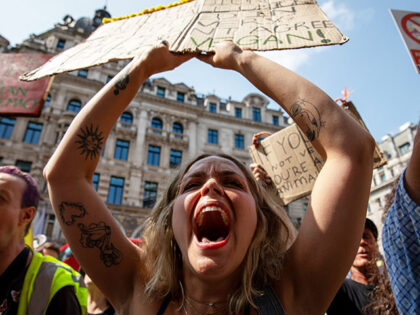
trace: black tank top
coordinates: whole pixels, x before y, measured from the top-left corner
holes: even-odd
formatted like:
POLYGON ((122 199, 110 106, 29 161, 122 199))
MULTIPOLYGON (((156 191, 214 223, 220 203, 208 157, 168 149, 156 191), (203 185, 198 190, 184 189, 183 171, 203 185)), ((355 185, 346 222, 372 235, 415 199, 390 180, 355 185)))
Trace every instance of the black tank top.
MULTIPOLYGON (((269 286, 265 288, 263 295, 254 298, 255 303, 257 306, 259 315, 285 315, 285 313, 281 303, 272 286, 269 286)), ((171 300, 171 296, 167 296, 161 305, 156 315, 163 315, 167 307, 171 300)), ((250 315, 250 309, 249 304, 245 310, 245 315, 250 315)))

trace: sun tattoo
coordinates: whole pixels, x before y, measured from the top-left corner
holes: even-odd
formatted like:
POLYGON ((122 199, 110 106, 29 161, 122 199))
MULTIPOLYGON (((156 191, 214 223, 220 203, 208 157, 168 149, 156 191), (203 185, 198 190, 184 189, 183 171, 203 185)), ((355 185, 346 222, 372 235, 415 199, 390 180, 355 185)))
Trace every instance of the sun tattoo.
POLYGON ((91 160, 97 157, 102 147, 104 138, 102 132, 98 130, 98 127, 94 128, 91 123, 90 127, 86 126, 81 129, 81 133, 77 135, 80 139, 75 142, 80 146, 77 148, 81 150, 81 155, 84 155, 86 160, 89 159, 91 160))

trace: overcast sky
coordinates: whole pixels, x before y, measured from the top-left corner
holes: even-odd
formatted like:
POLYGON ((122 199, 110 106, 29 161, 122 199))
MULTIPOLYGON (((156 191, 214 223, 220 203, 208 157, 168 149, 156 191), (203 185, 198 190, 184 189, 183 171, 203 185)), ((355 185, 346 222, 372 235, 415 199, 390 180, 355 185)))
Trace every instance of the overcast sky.
MULTIPOLYGON (((268 57, 295 71, 313 82, 324 90, 333 98, 341 97, 341 92, 345 86, 351 90, 350 98, 357 107, 369 129, 378 142, 386 133, 396 133, 401 125, 407 122, 417 123, 420 118, 420 75, 416 73, 414 67, 389 11, 393 9, 420 12, 420 0, 401 0, 397 1, 385 0, 368 1, 364 0, 341 1, 335 0, 319 0, 319 4, 333 22, 350 40, 345 45, 263 53, 268 57)), ((0 34, 15 45, 27 38, 32 33, 37 34, 46 31, 68 14, 77 19, 84 16, 93 17, 95 9, 102 8, 106 5, 112 16, 119 16, 137 12, 149 7, 167 3, 171 1, 95 0, 43 0, 39 1, 27 0, 15 0, 2 2, 2 17, 0 21, 0 34)), ((234 100, 242 100, 247 94, 256 92, 255 88, 239 75, 230 71, 215 69, 194 60, 171 72, 160 74, 173 83, 182 82, 195 88, 197 93, 213 93, 224 98, 231 96, 234 100)))

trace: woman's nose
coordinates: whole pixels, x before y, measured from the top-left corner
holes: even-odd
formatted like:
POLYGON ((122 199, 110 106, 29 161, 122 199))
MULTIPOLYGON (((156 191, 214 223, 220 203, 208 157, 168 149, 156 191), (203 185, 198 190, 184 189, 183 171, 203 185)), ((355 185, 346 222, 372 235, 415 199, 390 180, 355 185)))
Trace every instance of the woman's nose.
POLYGON ((214 193, 221 195, 223 195, 223 189, 218 183, 215 179, 212 178, 208 180, 202 188, 201 190, 201 194, 202 196, 214 193))

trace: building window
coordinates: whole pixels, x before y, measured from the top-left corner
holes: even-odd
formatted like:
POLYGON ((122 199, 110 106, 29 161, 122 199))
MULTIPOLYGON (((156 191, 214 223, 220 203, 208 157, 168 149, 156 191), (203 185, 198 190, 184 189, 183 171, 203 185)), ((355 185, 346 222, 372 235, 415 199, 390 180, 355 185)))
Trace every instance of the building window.
POLYGON ((385 173, 381 173, 380 176, 380 178, 381 182, 385 182, 386 181, 386 177, 385 173))
POLYGON ((28 143, 34 144, 38 144, 42 129, 43 125, 39 123, 29 122, 24 136, 23 142, 28 143))
POLYGON ((152 208, 156 202, 157 194, 158 183, 145 181, 144 189, 143 204, 143 208, 152 208))
POLYGON ((113 76, 108 75, 106 79, 106 83, 110 82, 113 78, 113 76))
POLYGON ((171 149, 170 154, 170 168, 176 168, 181 164, 182 158, 182 151, 175 150, 171 149))
POLYGON ((61 39, 59 39, 56 46, 57 49, 64 49, 66 41, 67 40, 61 39))
POLYGON ((153 118, 151 123, 151 127, 153 128, 152 132, 155 133, 160 134, 163 132, 161 131, 163 126, 162 121, 158 118, 153 118))
POLYGON ((260 108, 253 107, 252 110, 252 114, 253 120, 257 122, 261 122, 261 112, 260 108))
POLYGON ((111 204, 121 204, 122 202, 123 191, 124 183, 124 178, 117 177, 111 176, 109 189, 108 194, 107 202, 111 204))
POLYGON ((157 146, 155 146, 149 145, 148 152, 148 157, 147 162, 149 165, 158 166, 159 166, 160 162, 160 152, 161 148, 157 146))
POLYGON ((61 141, 64 136, 66 132, 69 127, 69 124, 65 124, 63 129, 61 126, 60 128, 56 134, 55 144, 56 144, 60 141, 61 141))
POLYGON ((242 149, 244 149, 244 136, 239 134, 235 134, 234 141, 235 148, 242 149))
POLYGON ((242 108, 236 107, 235 108, 235 117, 238 118, 242 118, 242 108))
POLYGON ((208 143, 213 144, 218 144, 218 132, 217 130, 209 129, 208 130, 208 143))
POLYGON ((114 159, 122 160, 126 161, 128 159, 129 143, 130 145, 129 141, 128 141, 117 139, 114 154, 114 159))
POLYGON ((88 74, 88 70, 84 69, 82 69, 78 71, 77 75, 78 77, 87 78, 88 74))
POLYGON ((172 130, 175 135, 175 138, 181 139, 182 137, 183 132, 183 128, 182 124, 181 124, 177 122, 176 121, 173 125, 173 126, 172 130))
POLYGON ((279 124, 279 116, 273 115, 272 117, 273 125, 278 126, 279 124))
POLYGON ((401 154, 402 155, 403 155, 409 152, 410 146, 410 145, 407 141, 407 143, 402 144, 404 145, 399 146, 399 150, 401 154))
POLYGON ((15 166, 19 168, 21 171, 29 173, 31 169, 32 163, 33 162, 27 161, 17 160, 15 164, 15 166))
POLYGON ((133 122, 133 117, 131 113, 127 112, 123 112, 121 116, 120 117, 120 122, 122 122, 122 126, 125 128, 130 128, 133 122))
POLYGON ((376 200, 377 204, 381 209, 382 206, 382 202, 380 198, 377 198, 376 200))
POLYGON ((48 94, 45 100, 44 105, 44 106, 48 106, 50 103, 51 100, 51 96, 52 95, 48 94))
POLYGON ((177 92, 177 101, 180 102, 184 102, 185 98, 185 93, 179 92, 177 92))
POLYGON ((68 102, 66 110, 68 111, 72 111, 78 113, 80 111, 81 107, 81 103, 80 101, 76 99, 73 99, 68 102))
POLYGON ((157 96, 164 98, 165 96, 165 88, 161 87, 157 87, 157 96))
POLYGON ((50 238, 52 238, 53 228, 54 230, 55 219, 55 215, 53 214, 49 214, 45 217, 47 217, 47 219, 45 227, 45 235, 50 238))
POLYGON ((94 188, 97 192, 98 191, 99 181, 100 175, 98 173, 94 173, 93 176, 93 180, 92 178, 94 188))
POLYGON ((11 135, 13 131, 16 120, 17 119, 4 117, 0 119, 0 138, 6 139, 10 139, 11 135))
POLYGON ((210 103, 209 106, 209 112, 216 113, 217 111, 217 105, 214 103, 210 103))

